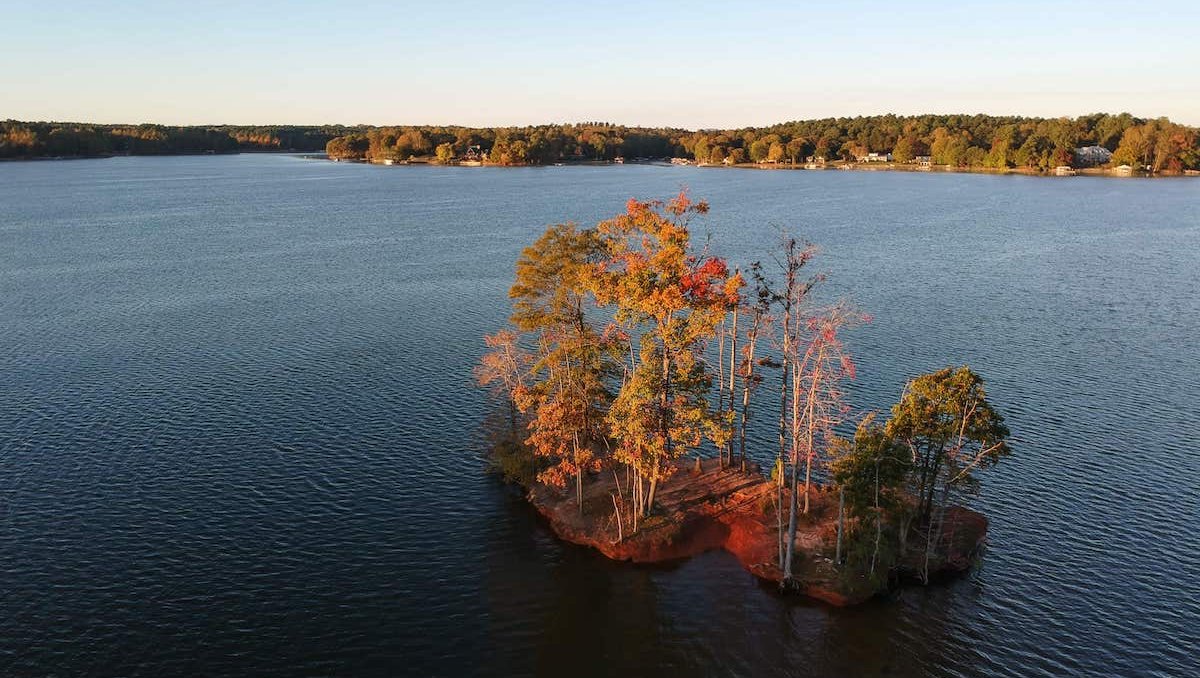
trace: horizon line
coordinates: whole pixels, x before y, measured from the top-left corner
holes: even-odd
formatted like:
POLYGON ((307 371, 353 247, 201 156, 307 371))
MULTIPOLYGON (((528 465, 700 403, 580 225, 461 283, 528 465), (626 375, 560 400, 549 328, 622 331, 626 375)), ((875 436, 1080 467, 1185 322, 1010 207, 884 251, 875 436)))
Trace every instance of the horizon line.
POLYGON ((1165 118, 1177 124, 1200 128, 1200 123, 1183 122, 1166 115, 1146 116, 1124 111, 1117 112, 1097 111, 1072 115, 1044 116, 1017 113, 955 112, 897 113, 893 112, 813 117, 799 117, 763 124, 754 124, 730 126, 686 126, 635 124, 602 120, 586 120, 476 125, 459 123, 352 123, 332 122, 310 123, 276 122, 226 122, 186 123, 144 121, 136 122, 105 122, 93 120, 49 119, 34 120, 30 119, 6 118, 2 122, 36 124, 61 124, 123 126, 152 125, 166 127, 342 127, 355 128, 430 127, 479 129, 523 128, 544 126, 605 125, 635 129, 651 129, 676 130, 692 132, 758 129, 794 123, 830 120, 892 117, 907 119, 931 116, 951 116, 1003 118, 1014 118, 1026 120, 1040 120, 1075 119, 1095 115, 1121 116, 1126 115, 1139 120, 1156 120, 1165 118))

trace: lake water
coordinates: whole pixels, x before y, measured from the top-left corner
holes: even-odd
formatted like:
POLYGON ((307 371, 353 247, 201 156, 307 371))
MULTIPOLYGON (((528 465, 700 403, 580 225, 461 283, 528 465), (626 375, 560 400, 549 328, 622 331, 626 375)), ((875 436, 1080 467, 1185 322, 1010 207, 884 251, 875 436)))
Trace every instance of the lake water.
MULTIPOLYGON (((845 172, 765 172, 648 166, 479 169, 338 164, 276 154, 0 164, 0 676, 83 675, 525 675, 1200 676, 1200 423, 1200 181, 845 172), (1015 455, 985 475, 979 507, 991 517, 990 547, 981 569, 960 580, 844 611, 777 595, 720 552, 666 568, 623 565, 556 541, 514 491, 483 472, 479 426, 487 405, 469 379, 484 335, 504 322, 513 259, 550 222, 590 223, 620 211, 628 197, 668 197, 684 184, 713 207, 697 228, 736 263, 764 257, 785 225, 823 247, 816 267, 831 275, 825 293, 850 295, 875 320, 847 337, 860 365, 852 403, 861 410, 890 406, 908 377, 965 362, 982 374, 1014 434, 1015 455)), ((754 453, 772 456, 769 434, 758 432, 754 453)))

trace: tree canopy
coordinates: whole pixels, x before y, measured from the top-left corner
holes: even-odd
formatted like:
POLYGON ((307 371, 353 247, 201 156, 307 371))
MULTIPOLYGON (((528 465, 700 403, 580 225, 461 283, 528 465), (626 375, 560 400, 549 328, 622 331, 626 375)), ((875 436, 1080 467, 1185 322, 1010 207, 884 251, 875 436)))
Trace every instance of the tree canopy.
POLYGON ((753 288, 722 258, 692 244, 691 220, 707 213, 709 206, 682 193, 667 201, 630 199, 622 213, 586 229, 570 223, 551 225, 517 260, 509 327, 485 338, 488 349, 475 373, 507 403, 510 436, 496 450, 497 467, 537 492, 561 495, 573 483, 581 529, 615 529, 615 544, 653 519, 660 486, 669 480, 671 492, 705 473, 700 456, 711 443, 722 473, 759 474, 758 468, 746 464, 746 431, 751 397, 763 381, 762 370, 780 370, 780 389, 767 407, 779 413, 779 444, 772 474, 761 477, 775 514, 780 582, 794 584, 799 525, 829 515, 829 496, 837 497, 836 548, 831 562, 849 575, 880 583, 899 566, 927 577, 937 559, 950 557, 946 533, 956 528, 950 502, 965 499, 980 489, 976 474, 1009 454, 1007 427, 989 402, 980 377, 966 367, 943 369, 911 379, 886 423, 853 416, 844 385, 857 372, 841 333, 870 319, 844 301, 817 306, 808 294, 825 276, 801 274, 817 250, 788 235, 771 255, 779 264, 782 283, 772 283, 760 262, 748 266, 753 288), (853 444, 838 435, 840 426, 858 419, 853 444), (612 508, 613 523, 599 522, 595 510, 612 508), (740 440, 742 465, 733 464, 734 440, 740 440), (696 455, 695 472, 679 474, 696 455), (736 407, 740 379, 740 421, 736 407))
POLYGON ((413 126, 232 126, 98 125, 89 123, 0 121, 0 157, 92 156, 251 151, 325 151, 335 159, 402 161, 419 158, 446 162, 476 154, 497 165, 546 164, 567 161, 610 161, 616 158, 689 158, 698 163, 799 163, 811 158, 854 160, 869 153, 892 153, 896 162, 912 162, 919 156, 930 156, 933 163, 955 167, 1018 168, 1041 170, 1084 162, 1075 156, 1075 148, 1099 146, 1113 152, 1112 164, 1126 164, 1160 173, 1200 168, 1200 130, 1162 118, 1146 119, 1130 115, 1099 113, 1070 118, 940 114, 906 116, 882 115, 790 121, 764 127, 690 130, 665 127, 633 127, 602 122, 483 128, 429 125, 413 126))

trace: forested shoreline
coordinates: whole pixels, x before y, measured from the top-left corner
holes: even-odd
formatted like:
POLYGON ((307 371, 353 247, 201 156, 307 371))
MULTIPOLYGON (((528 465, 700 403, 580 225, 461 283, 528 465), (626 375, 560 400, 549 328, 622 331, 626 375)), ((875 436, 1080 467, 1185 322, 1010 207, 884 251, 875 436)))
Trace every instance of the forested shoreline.
POLYGON ((925 163, 953 169, 1013 170, 1043 172, 1060 166, 1123 165, 1153 173, 1177 173, 1200 169, 1200 129, 1161 118, 1140 118, 1127 114, 1095 114, 1076 117, 1049 118, 978 115, 885 115, 818 119, 725 130, 691 130, 667 127, 632 127, 600 122, 509 127, 417 126, 168 126, 6 121, 0 124, 0 158, 88 157, 257 151, 327 152, 332 159, 387 163, 417 161, 511 166, 579 162, 677 158, 704 165, 796 165, 811 162, 858 162, 874 154, 898 165, 925 163), (1079 149, 1104 149, 1101 160, 1080 157, 1079 149))
POLYGON ((224 125, 214 126, 172 126, 148 124, 132 125, 106 125, 83 123, 43 122, 26 122, 7 120, 0 123, 0 158, 17 159, 99 157, 118 155, 171 155, 260 151, 323 152, 329 140, 352 132, 356 129, 342 126, 295 126, 279 125, 245 126, 224 125))
POLYGON ((1075 118, 1039 118, 1010 116, 960 115, 876 116, 811 120, 729 130, 697 130, 630 127, 600 123, 493 128, 409 126, 372 128, 332 139, 326 148, 330 158, 376 162, 402 162, 414 160, 448 163, 470 161, 503 166, 576 162, 674 158, 705 165, 796 165, 811 162, 857 162, 873 154, 887 156, 899 165, 922 162, 954 169, 975 169, 1048 171, 1060 166, 1121 165, 1157 173, 1176 173, 1200 168, 1200 130, 1163 119, 1141 119, 1125 113, 1117 115, 1099 113, 1075 118), (1100 163, 1079 156, 1079 149, 1104 148, 1104 160, 1100 163))

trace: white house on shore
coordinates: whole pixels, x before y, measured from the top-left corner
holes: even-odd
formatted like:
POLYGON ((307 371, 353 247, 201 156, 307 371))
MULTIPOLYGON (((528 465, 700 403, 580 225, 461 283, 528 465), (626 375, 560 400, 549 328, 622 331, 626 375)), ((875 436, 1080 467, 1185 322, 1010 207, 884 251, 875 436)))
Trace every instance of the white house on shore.
POLYGON ((892 162, 893 157, 891 152, 883 153, 870 152, 864 156, 860 156, 858 159, 859 162, 892 162))

